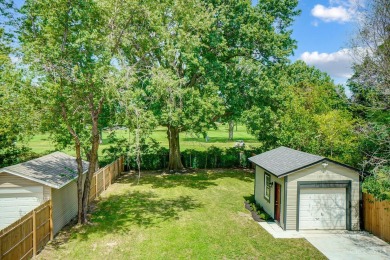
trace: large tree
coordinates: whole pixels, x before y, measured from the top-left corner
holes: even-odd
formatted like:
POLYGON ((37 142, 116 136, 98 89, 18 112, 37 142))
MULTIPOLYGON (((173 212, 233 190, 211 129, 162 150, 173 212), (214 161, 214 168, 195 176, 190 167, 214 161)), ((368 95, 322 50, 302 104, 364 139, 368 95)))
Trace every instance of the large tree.
POLYGON ((352 108, 356 115, 361 116, 366 122, 360 126, 363 141, 361 144, 361 150, 363 154, 364 160, 362 164, 365 170, 372 173, 371 177, 366 178, 363 184, 364 189, 378 198, 383 199, 390 199, 389 189, 390 185, 390 151, 389 147, 390 133, 390 115, 389 111, 390 107, 390 2, 386 0, 374 0, 367 2, 365 6, 360 10, 360 18, 357 33, 353 39, 352 46, 354 51, 355 63, 353 67, 354 73, 352 77, 348 80, 348 85, 352 92, 352 108))
POLYGON ((184 167, 181 162, 179 136, 182 131, 202 132, 212 124, 214 118, 221 113, 221 103, 218 93, 218 88, 209 78, 206 67, 208 62, 207 57, 202 48, 204 38, 208 36, 213 20, 213 10, 199 1, 179 0, 181 1, 164 1, 154 7, 160 11, 161 25, 152 37, 157 40, 158 48, 153 49, 150 54, 153 63, 146 82, 141 83, 144 87, 145 97, 150 98, 150 106, 160 125, 167 127, 167 135, 169 142, 169 170, 180 170, 184 167))
POLYGON ((271 72, 262 74, 259 88, 250 92, 252 107, 244 113, 245 122, 250 132, 262 141, 265 150, 282 145, 296 149, 319 154, 347 163, 356 164, 358 159, 356 155, 358 146, 355 130, 355 121, 347 109, 347 100, 342 88, 334 84, 330 77, 317 69, 307 66, 303 61, 298 61, 293 64, 273 67, 271 72))
POLYGON ((115 89, 115 84, 111 81, 113 68, 113 57, 126 25, 123 16, 131 17, 131 10, 122 10, 117 2, 85 0, 75 1, 31 1, 27 0, 22 8, 23 18, 20 39, 24 55, 24 60, 34 77, 34 85, 31 89, 31 96, 37 109, 41 111, 43 116, 42 121, 45 128, 51 135, 56 143, 63 147, 73 146, 78 167, 78 223, 86 223, 89 194, 92 177, 98 166, 99 131, 102 121, 100 117, 104 106, 115 89), (83 155, 89 162, 87 174, 83 184, 83 168, 82 159, 83 155), (115 10, 121 10, 122 15, 115 14, 115 10))
POLYGON ((240 121, 242 113, 248 108, 248 93, 250 88, 258 85, 258 77, 263 67, 275 63, 284 63, 295 47, 295 42, 291 37, 291 31, 290 26, 295 16, 299 14, 299 11, 295 9, 298 1, 260 1, 256 6, 252 6, 252 1, 220 1, 211 0, 210 3, 215 7, 216 11, 215 29, 212 33, 210 39, 211 53, 214 54, 219 62, 214 63, 213 71, 214 80, 220 85, 220 94, 223 100, 225 108, 221 121, 228 122, 229 126, 229 139, 233 139, 233 131, 234 121, 240 121))
POLYGON ((365 6, 360 10, 360 18, 358 25, 357 33, 352 41, 353 54, 355 59, 354 70, 354 74, 349 81, 349 86, 353 93, 353 100, 357 103, 364 105, 365 109, 378 110, 389 110, 390 99, 390 6, 390 2, 386 0, 373 0, 367 2, 365 6))
POLYGON ((283 61, 292 51, 295 42, 290 38, 291 32, 288 28, 291 24, 293 16, 297 14, 295 10, 297 1, 263 1, 255 7, 248 1, 168 1, 160 6, 163 27, 152 37, 158 39, 159 48, 152 52, 152 56, 155 60, 150 75, 146 83, 146 96, 153 99, 151 107, 160 124, 166 126, 169 143, 169 170, 181 170, 183 166, 181 162, 179 136, 182 131, 189 131, 203 134, 208 128, 213 127, 216 120, 223 116, 230 119, 236 118, 244 106, 245 94, 247 88, 254 85, 250 79, 254 71, 261 70, 263 66, 283 61))

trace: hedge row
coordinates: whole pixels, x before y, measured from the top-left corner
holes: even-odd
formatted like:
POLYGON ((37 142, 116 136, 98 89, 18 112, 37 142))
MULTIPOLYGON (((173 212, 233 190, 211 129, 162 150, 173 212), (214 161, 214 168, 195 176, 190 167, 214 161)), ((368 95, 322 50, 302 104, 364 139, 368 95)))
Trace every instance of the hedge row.
MULTIPOLYGON (((258 154, 262 152, 261 148, 252 148, 248 149, 238 148, 224 148, 224 149, 212 146, 205 151, 199 151, 191 149, 188 149, 181 152, 181 157, 184 167, 189 168, 221 168, 244 167, 249 167, 250 162, 247 159, 253 155, 258 154)), ((146 170, 158 170, 167 168, 169 157, 169 149, 161 147, 159 149, 152 152, 148 152, 141 155, 141 169, 146 170)), ((127 156, 125 163, 127 169, 138 169, 135 156, 127 156)))

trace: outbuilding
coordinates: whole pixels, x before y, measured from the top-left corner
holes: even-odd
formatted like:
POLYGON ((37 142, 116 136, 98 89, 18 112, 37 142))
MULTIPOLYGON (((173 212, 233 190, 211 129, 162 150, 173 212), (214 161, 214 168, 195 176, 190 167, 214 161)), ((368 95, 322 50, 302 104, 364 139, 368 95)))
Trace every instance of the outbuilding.
MULTIPOLYGON (((78 206, 77 199, 77 166, 76 159, 73 157, 61 152, 55 152, 39 158, 15 165, 0 169, 0 230, 6 227, 49 199, 52 200, 53 233, 55 234, 73 218, 77 215, 78 206)), ((88 166, 88 162, 83 161, 83 168, 86 174, 88 166)))
POLYGON ((345 230, 359 230, 360 226, 359 217, 359 203, 361 195, 360 186, 360 175, 357 169, 324 157, 299 151, 283 146, 249 158, 249 160, 256 165, 254 191, 255 200, 285 230, 304 230, 323 229, 332 230, 336 229, 345 230))

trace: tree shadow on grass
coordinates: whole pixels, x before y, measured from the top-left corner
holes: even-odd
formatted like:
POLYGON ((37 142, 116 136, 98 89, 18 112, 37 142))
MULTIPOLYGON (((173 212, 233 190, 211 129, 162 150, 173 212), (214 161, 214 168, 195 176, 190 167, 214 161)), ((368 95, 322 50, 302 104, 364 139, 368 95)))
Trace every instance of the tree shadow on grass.
POLYGON ((194 173, 176 174, 169 174, 153 172, 145 172, 141 173, 141 177, 138 183, 137 174, 133 173, 128 173, 123 175, 117 179, 116 183, 128 183, 132 185, 150 185, 154 188, 174 188, 179 186, 189 188, 195 189, 202 190, 218 185, 214 180, 225 178, 232 178, 240 180, 246 182, 253 182, 254 178, 253 173, 249 171, 230 169, 215 169, 211 170, 198 170, 194 173))
POLYGON ((90 233, 97 233, 104 234, 111 233, 126 234, 132 227, 136 226, 144 228, 154 227, 158 227, 160 223, 179 219, 181 212, 192 210, 198 208, 203 207, 203 204, 198 202, 189 196, 180 196, 176 198, 172 198, 168 199, 160 198, 153 192, 148 192, 135 191, 122 194, 112 195, 100 202, 99 203, 91 218, 92 225, 86 227, 84 231, 79 233, 80 240, 87 240, 90 233))

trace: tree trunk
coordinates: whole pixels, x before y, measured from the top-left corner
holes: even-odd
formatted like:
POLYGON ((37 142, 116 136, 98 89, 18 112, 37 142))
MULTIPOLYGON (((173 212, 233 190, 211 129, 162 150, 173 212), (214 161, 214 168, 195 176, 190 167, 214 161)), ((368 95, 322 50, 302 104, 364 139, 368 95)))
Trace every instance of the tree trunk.
POLYGON ((81 143, 79 137, 75 131, 68 122, 67 111, 64 103, 62 103, 61 106, 61 114, 64 121, 70 134, 72 135, 75 142, 76 159, 78 176, 77 183, 77 189, 78 211, 78 224, 82 224, 83 210, 82 204, 83 192, 83 173, 84 171, 82 163, 81 150, 81 143))
POLYGON ((79 141, 77 139, 76 142, 75 148, 76 152, 76 159, 78 172, 77 187, 78 210, 78 224, 81 224, 82 222, 82 206, 83 186, 83 173, 84 171, 82 163, 81 152, 81 146, 79 141))
POLYGON ((233 119, 232 121, 231 119, 229 122, 229 140, 233 140, 234 123, 233 119))
POLYGON ((99 146, 100 138, 98 126, 98 117, 96 116, 92 116, 92 130, 91 128, 92 135, 92 139, 91 141, 92 145, 90 153, 89 152, 90 157, 89 166, 86 178, 84 184, 84 188, 82 206, 82 224, 86 223, 87 221, 87 216, 89 201, 89 197, 91 184, 93 176, 97 169, 98 162, 98 158, 97 154, 99 146))
POLYGON ((104 99, 102 98, 100 99, 98 108, 95 110, 94 105, 93 94, 91 93, 89 97, 89 104, 91 116, 91 121, 92 125, 91 132, 91 149, 88 154, 89 154, 89 165, 87 175, 85 179, 84 186, 83 198, 82 203, 82 224, 87 223, 87 215, 89 203, 89 199, 90 189, 94 173, 98 170, 98 152, 100 141, 99 125, 98 121, 104 99))
POLYGON ((175 126, 168 125, 168 129, 167 133, 169 142, 169 157, 168 170, 171 171, 179 171, 183 169, 184 168, 181 159, 180 149, 179 136, 180 131, 179 131, 178 127, 173 127, 175 126))

